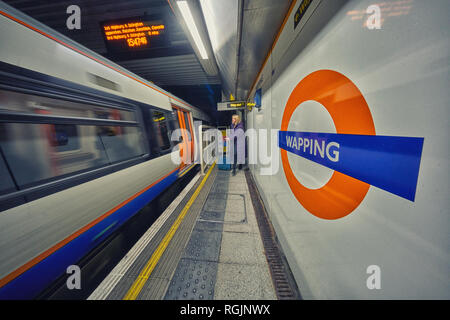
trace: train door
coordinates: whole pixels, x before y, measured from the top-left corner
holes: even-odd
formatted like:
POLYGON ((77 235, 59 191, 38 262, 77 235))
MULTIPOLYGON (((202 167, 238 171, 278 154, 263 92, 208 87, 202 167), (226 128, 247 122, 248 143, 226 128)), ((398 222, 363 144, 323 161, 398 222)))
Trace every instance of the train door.
POLYGON ((184 111, 183 112, 183 113, 187 135, 190 160, 190 163, 194 163, 194 136, 193 127, 191 119, 190 112, 184 111))
POLYGON ((192 126, 189 112, 183 109, 175 108, 176 113, 177 112, 179 123, 182 133, 182 137, 183 141, 181 143, 180 147, 181 167, 183 168, 187 165, 192 164, 194 155, 193 153, 194 149, 194 144, 192 126))

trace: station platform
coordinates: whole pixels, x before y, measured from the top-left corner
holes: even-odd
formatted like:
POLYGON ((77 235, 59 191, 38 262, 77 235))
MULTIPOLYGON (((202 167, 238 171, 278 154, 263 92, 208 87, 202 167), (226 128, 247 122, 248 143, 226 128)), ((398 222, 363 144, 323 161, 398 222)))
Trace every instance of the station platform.
POLYGON ((249 172, 241 170, 234 177, 230 171, 218 170, 218 166, 212 165, 204 176, 199 172, 88 298, 88 300, 254 300, 297 299, 297 295, 278 251, 270 249, 268 242, 273 241, 274 235, 261 236, 260 229, 263 220, 258 219, 254 205, 255 197, 249 190, 249 172))

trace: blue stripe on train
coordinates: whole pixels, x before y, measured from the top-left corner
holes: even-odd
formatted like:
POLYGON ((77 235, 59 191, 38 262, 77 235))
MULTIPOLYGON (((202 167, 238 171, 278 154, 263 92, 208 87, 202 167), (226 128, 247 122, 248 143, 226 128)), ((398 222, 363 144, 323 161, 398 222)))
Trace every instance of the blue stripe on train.
POLYGON ((103 220, 31 268, 10 282, 0 289, 0 299, 31 299, 37 295, 59 277, 66 272, 66 268, 70 265, 76 264, 79 261, 91 250, 109 235, 124 223, 169 186, 174 183, 177 178, 178 170, 174 172, 138 197, 134 199, 103 220), (109 227, 110 228, 99 237, 97 235, 109 227))

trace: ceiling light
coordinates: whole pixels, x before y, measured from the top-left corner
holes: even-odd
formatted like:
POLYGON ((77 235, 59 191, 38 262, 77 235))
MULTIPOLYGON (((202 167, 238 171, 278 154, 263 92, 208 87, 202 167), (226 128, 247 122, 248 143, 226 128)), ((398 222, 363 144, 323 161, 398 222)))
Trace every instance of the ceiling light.
POLYGON ((208 56, 205 48, 199 34, 198 30, 196 26, 192 15, 188 5, 187 1, 177 1, 177 4, 181 13, 188 28, 200 53, 201 58, 204 59, 208 59, 208 56))

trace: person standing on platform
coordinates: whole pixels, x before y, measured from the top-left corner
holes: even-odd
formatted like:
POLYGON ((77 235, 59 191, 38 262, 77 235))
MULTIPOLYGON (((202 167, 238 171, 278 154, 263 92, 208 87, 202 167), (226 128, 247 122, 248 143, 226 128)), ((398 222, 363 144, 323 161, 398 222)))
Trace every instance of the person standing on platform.
POLYGON ((233 176, 236 174, 236 168, 238 164, 239 170, 242 170, 242 165, 245 164, 245 139, 244 126, 238 114, 234 114, 232 117, 231 129, 230 142, 233 146, 232 150, 233 170, 232 172, 233 176))

